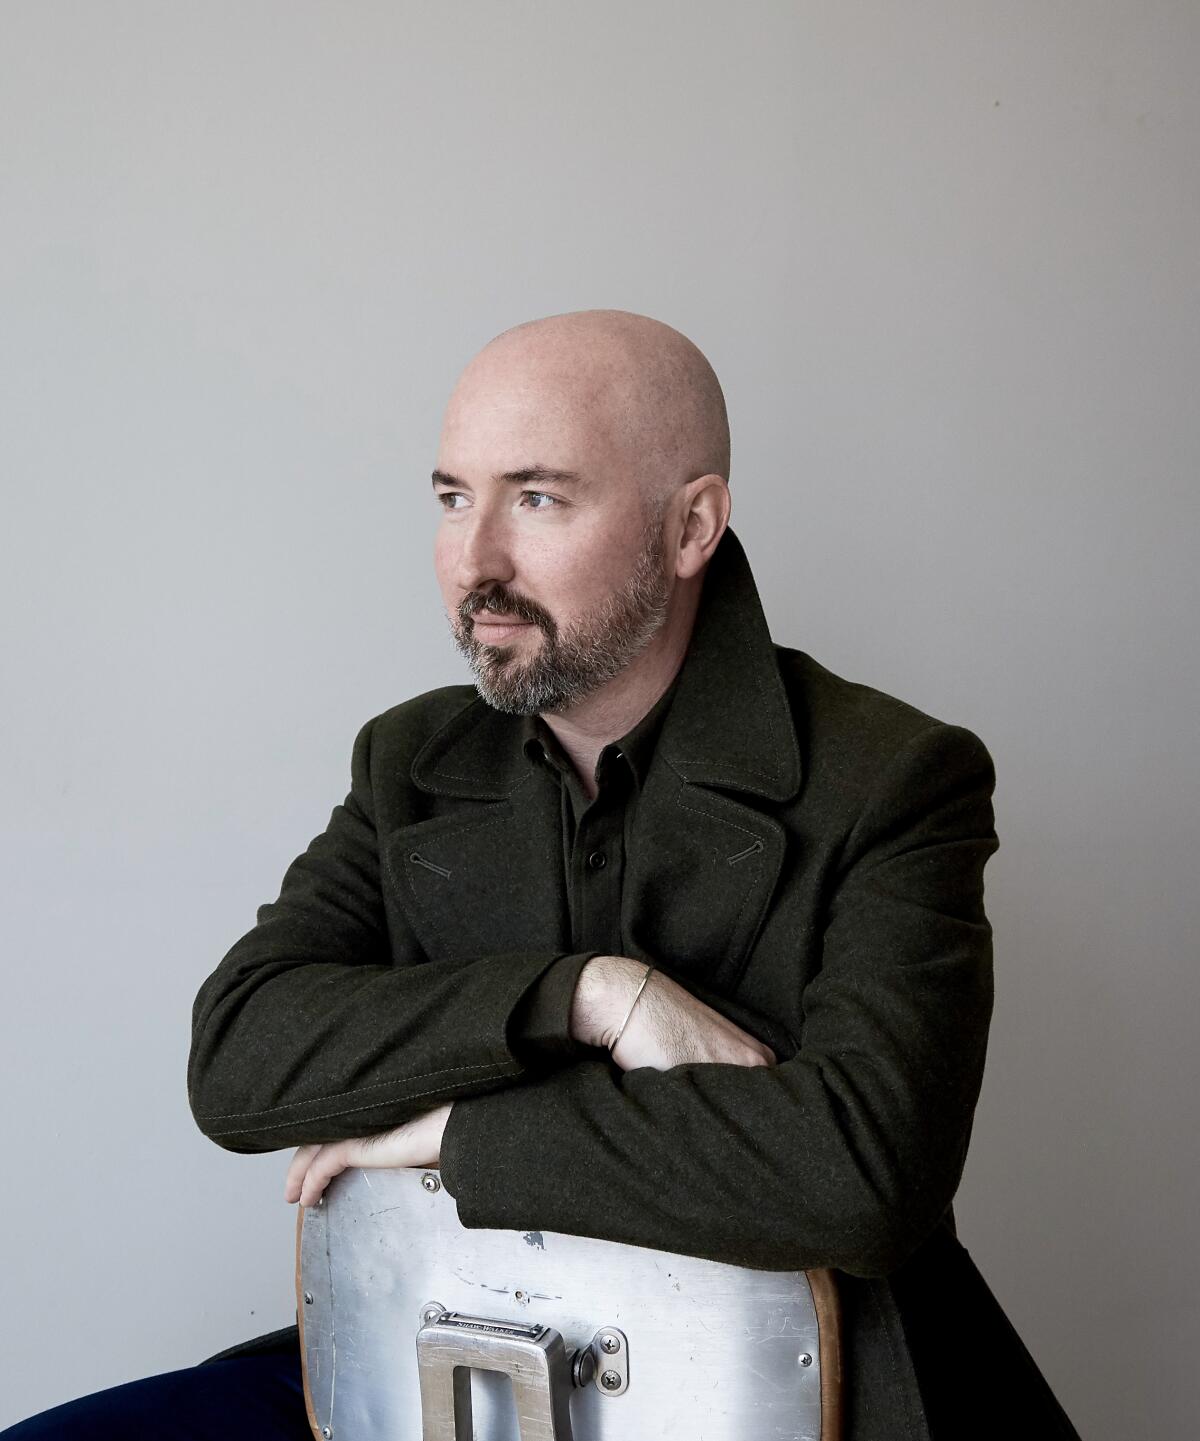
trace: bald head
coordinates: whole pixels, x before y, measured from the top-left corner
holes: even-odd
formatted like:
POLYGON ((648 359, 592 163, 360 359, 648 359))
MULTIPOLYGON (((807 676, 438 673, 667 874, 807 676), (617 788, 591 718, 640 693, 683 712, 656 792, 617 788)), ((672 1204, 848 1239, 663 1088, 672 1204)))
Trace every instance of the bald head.
POLYGON ((713 473, 728 481, 730 452, 728 421, 722 389, 706 357, 686 336, 658 320, 623 310, 599 309, 565 313, 522 323, 499 334, 475 356, 461 375, 447 408, 446 425, 455 426, 466 409, 520 403, 537 411, 543 423, 573 436, 576 446, 589 446, 634 480, 648 508, 656 511, 674 491, 691 480, 713 473))
POLYGON ((496 708, 555 715, 594 739, 618 736, 662 694, 685 654, 709 563, 729 520, 729 436, 722 390, 705 357, 685 336, 659 321, 621 310, 591 310, 552 316, 516 326, 495 337, 467 364, 447 403, 432 482, 442 514, 435 542, 435 566, 455 641, 472 665, 482 697, 496 708))

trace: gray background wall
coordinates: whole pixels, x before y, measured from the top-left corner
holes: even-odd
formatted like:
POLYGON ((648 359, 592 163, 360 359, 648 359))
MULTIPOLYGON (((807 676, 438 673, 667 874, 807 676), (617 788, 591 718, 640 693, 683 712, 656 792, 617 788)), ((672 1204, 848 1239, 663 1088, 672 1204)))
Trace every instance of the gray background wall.
POLYGON ((1191 3, 537 3, 10 3, 0 5, 0 186, 4 665, 3 1193, 0 1424, 98 1387, 182 1365, 292 1319, 293 1210, 281 1198, 288 1152, 238 1158, 202 1139, 186 1110, 184 1070, 193 993, 347 789, 350 743, 361 720, 411 693, 467 677, 448 642, 430 567, 435 514, 428 488, 441 408, 460 365, 500 328, 537 315, 606 304, 658 315, 695 338, 723 377, 732 417, 734 522, 750 553, 777 639, 983 735, 997 760, 1000 849, 987 872, 999 986, 987 1077, 958 1208, 963 1239, 1086 1437, 1184 1436, 1200 1329, 1195 1138, 1197 975, 1197 546, 1200 13, 1191 3))

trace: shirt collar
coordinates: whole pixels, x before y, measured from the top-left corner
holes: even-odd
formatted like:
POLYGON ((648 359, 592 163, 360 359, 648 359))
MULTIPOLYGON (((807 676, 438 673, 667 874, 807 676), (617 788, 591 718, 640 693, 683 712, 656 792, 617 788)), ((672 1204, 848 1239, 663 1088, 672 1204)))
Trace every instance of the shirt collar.
MULTIPOLYGON (((602 769, 616 754, 625 756, 640 790, 644 784, 662 724, 678 686, 679 676, 678 671, 671 683, 647 713, 620 738, 603 746, 597 761, 595 777, 598 784, 602 769)), ((572 762, 551 729, 539 713, 521 717, 521 746, 531 765, 549 764, 564 775, 573 769, 572 762)))

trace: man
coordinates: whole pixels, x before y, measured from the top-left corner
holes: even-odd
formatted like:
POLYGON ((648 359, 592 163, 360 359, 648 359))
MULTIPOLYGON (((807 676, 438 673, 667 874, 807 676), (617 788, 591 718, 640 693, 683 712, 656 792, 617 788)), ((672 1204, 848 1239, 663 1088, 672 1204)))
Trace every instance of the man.
MULTIPOLYGON (((345 1167, 437 1166, 465 1224, 588 1234, 769 1269, 837 1268, 843 1310, 846 1441, 1076 1434, 954 1235, 952 1210, 982 1076, 992 994, 990 929, 983 910, 983 868, 994 848, 991 760, 979 739, 772 643, 744 552, 730 528, 729 436, 721 387, 702 353, 670 326, 623 311, 585 311, 532 322, 499 335, 465 369, 447 406, 432 487, 442 513, 434 561, 451 629, 476 681, 423 693, 366 723, 354 744, 351 792, 196 996, 188 1083, 195 1120, 221 1146, 246 1153, 295 1146, 284 1195, 309 1207, 345 1167)), ((279 1421, 255 1420, 255 1435, 306 1436, 294 1327, 163 1379, 222 1409, 226 1433, 251 1398, 275 1397, 279 1421)))

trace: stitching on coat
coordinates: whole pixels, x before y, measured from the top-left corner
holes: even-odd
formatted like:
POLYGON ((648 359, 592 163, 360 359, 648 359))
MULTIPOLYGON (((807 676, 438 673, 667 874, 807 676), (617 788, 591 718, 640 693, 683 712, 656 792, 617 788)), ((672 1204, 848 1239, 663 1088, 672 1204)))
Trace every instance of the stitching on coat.
MULTIPOLYGON (((714 816, 710 813, 688 805, 680 794, 677 798, 677 804, 682 808, 710 820, 715 819, 736 829, 743 833, 751 836, 757 841, 761 841, 761 837, 744 827, 721 816, 714 816)), ((730 931, 736 936, 744 912, 754 893, 755 887, 752 881, 746 890, 730 931)), ((759 914, 755 921, 753 929, 757 930, 771 893, 770 888, 764 886, 760 900, 759 914)))
MULTIPOLYGON (((446 940, 427 906, 423 903, 414 886, 411 872, 405 867, 402 873, 404 883, 410 895, 441 945, 446 948, 446 940)), ((462 834, 472 830, 496 826, 511 819, 511 811, 504 815, 490 816, 447 828, 454 834, 462 834)), ((391 858, 391 846, 387 854, 387 865, 395 880, 397 868, 391 858)))
POLYGON ((765 846, 761 840, 756 838, 754 842, 749 846, 734 854, 726 857, 727 864, 732 865, 749 856, 763 850, 765 846))
MULTIPOLYGON (((262 1126, 256 1126, 252 1128, 228 1128, 208 1133, 213 1136, 239 1134, 251 1129, 260 1130, 276 1129, 301 1123, 298 1118, 262 1126)), ((349 1115, 364 1110, 373 1109, 385 1102, 377 1100, 361 1106, 349 1108, 341 1108, 332 1114, 339 1115, 349 1115)), ((422 1091, 406 1093, 398 1099, 405 1101, 417 1099, 423 1096, 441 1093, 441 1087, 434 1087, 422 1091)), ((270 1114, 279 1108, 270 1108, 269 1110, 258 1113, 239 1113, 243 1115, 270 1114)), ((488 1070, 495 1071, 505 1070, 503 1064, 488 1066, 488 1070)), ((298 1105, 303 1104, 310 1105, 320 1103, 317 1101, 301 1103, 291 1103, 298 1105)), ((315 1121, 322 1117, 313 1117, 315 1121)), ((340 1094, 357 1094, 352 1092, 340 1094)))
MULTIPOLYGON (((225 1113, 205 1113, 200 1119, 211 1120, 242 1118, 247 1116, 268 1115, 283 1110, 323 1103, 346 1097, 360 1095, 370 1090, 404 1083, 393 1080, 374 1083, 353 1089, 252 1111, 225 1113)), ((419 1081, 471 1070, 493 1070, 506 1063, 491 1062, 444 1068, 416 1075, 410 1079, 419 1081)))
MULTIPOLYGON (((432 775, 431 779, 435 777, 440 777, 450 780, 458 780, 479 786, 481 778, 477 775, 464 775, 446 771, 439 767, 432 775)), ((494 794, 504 799, 515 794, 525 786, 532 779, 533 773, 531 769, 530 774, 521 779, 515 786, 508 790, 494 790, 494 794)), ((436 793, 440 794, 445 793, 434 788, 436 793)))
MULTIPOLYGON (((416 772, 418 764, 427 751, 435 751, 434 742, 443 736, 445 732, 450 731, 457 721, 473 708, 482 702, 477 693, 468 697, 460 708, 452 713, 432 733, 427 736, 416 752, 409 767, 409 778, 421 789, 428 788, 417 779, 416 772)), ((442 753, 459 738, 457 734, 448 742, 444 742, 440 749, 442 753)), ((439 793, 436 787, 428 786, 433 793, 439 793)))
POLYGON ((451 874, 450 870, 425 858, 418 851, 414 851, 409 854, 408 860, 445 878, 450 878, 451 874))
POLYGON ((681 795, 677 800, 677 804, 682 808, 709 820, 716 819, 721 823, 728 825, 742 833, 750 836, 756 840, 761 840, 757 833, 721 815, 714 816, 711 812, 687 804, 681 795))
POLYGON ((739 767, 737 771, 731 774, 711 774, 711 762, 702 760, 689 760, 681 757, 676 762, 676 766, 702 767, 712 784, 735 784, 739 775, 751 775, 770 780, 779 780, 782 774, 778 769, 769 771, 761 770, 755 767, 747 766, 739 767))

